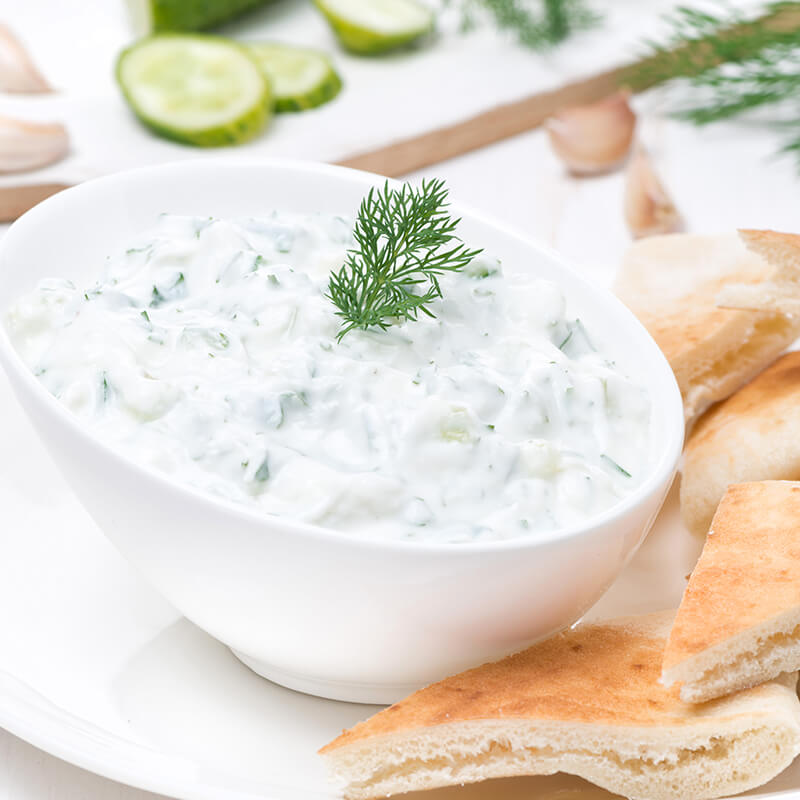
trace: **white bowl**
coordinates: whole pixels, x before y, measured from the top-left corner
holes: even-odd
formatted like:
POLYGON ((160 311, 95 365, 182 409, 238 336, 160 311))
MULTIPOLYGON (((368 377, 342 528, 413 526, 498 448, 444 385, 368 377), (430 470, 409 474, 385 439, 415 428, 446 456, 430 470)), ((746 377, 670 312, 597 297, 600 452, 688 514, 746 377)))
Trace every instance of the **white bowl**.
MULTIPOLYGON (((505 541, 473 544, 430 544, 363 540, 342 533, 262 516, 257 511, 181 486, 120 456, 84 427, 39 383, 14 350, 4 329, 0 331, 0 358, 18 398, 78 497, 112 542, 186 617, 230 647, 251 668, 280 684, 309 693, 358 702, 388 702, 445 675, 516 650, 575 621, 605 592, 643 540, 673 479, 683 440, 683 416, 679 391, 666 360, 640 323, 611 293, 595 288, 547 249, 475 213, 455 209, 464 217, 460 230, 465 241, 501 258, 506 270, 525 269, 557 281, 566 291, 568 302, 622 365, 636 374, 651 394, 650 472, 640 486, 612 508, 578 528, 505 541)), ((324 165, 281 161, 208 160, 165 165, 116 174, 63 191, 35 207, 14 224, 0 246, 0 313, 45 276, 67 277, 80 284, 98 273, 104 261, 163 212, 223 217, 249 216, 277 210, 353 214, 368 187, 384 180, 373 175, 324 165)))

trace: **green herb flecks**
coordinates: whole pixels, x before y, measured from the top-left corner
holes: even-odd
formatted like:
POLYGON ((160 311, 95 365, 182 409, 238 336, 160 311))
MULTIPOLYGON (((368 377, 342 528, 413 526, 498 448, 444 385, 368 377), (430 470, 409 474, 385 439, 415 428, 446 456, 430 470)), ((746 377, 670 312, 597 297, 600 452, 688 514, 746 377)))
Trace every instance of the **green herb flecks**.
POLYGON ((628 478, 632 477, 631 473, 630 473, 622 467, 615 461, 606 454, 601 454, 600 458, 607 463, 614 469, 623 475, 628 478))
POLYGON ((278 253, 285 254, 291 252, 294 242, 294 236, 290 233, 283 233, 276 239, 275 246, 278 253))
POLYGON ((577 358, 589 352, 595 352, 595 349, 581 320, 576 318, 573 322, 567 324, 567 334, 557 346, 563 352, 568 356, 572 358, 577 358))
POLYGON ((417 319, 420 312, 432 318, 431 303, 442 296, 439 279, 442 274, 463 269, 482 250, 469 250, 454 233, 461 219, 454 219, 448 214, 447 191, 443 180, 429 180, 416 189, 404 183, 400 189, 389 188, 388 180, 383 189, 371 189, 361 203, 353 234, 357 247, 349 251, 344 265, 330 276, 327 297, 338 307, 336 313, 344 321, 337 337, 340 341, 351 330, 375 327, 385 331, 390 325, 417 319))
POLYGON ((465 272, 469 277, 477 279, 483 279, 494 276, 500 273, 501 268, 499 262, 490 264, 482 260, 477 259, 465 268, 465 272))
POLYGON ((167 288, 162 290, 156 285, 153 286, 149 307, 156 308, 168 301, 179 299, 184 297, 186 293, 185 276, 181 271, 172 285, 167 288))
POLYGON ((256 471, 254 476, 254 480, 258 482, 264 482, 268 480, 270 476, 270 471, 268 461, 266 457, 256 471))
POLYGON ((213 217, 209 217, 204 219, 194 219, 192 223, 195 236, 195 238, 199 239, 202 232, 214 222, 213 217))
POLYGON ((136 254, 143 253, 147 254, 147 261, 149 261, 153 248, 153 244, 148 244, 142 247, 129 248, 125 252, 128 256, 136 254))

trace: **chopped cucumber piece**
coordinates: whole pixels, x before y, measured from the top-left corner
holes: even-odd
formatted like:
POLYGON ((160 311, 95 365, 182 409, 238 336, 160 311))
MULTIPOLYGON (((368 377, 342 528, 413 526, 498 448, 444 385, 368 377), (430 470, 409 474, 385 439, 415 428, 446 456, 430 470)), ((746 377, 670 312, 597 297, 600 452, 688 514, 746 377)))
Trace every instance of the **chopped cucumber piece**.
POLYGON ((206 147, 236 144, 252 138, 264 128, 270 116, 272 103, 270 85, 258 65, 243 46, 225 39, 199 34, 158 34, 141 40, 122 52, 117 62, 116 77, 126 99, 139 119, 158 134, 183 143, 206 147))
POLYGON ((275 43, 249 43, 248 48, 270 81, 275 103, 275 110, 279 112, 300 111, 316 107, 334 98, 340 91, 342 83, 340 78, 327 55, 319 51, 275 43))
POLYGON ((431 10, 415 0, 313 0, 325 16, 345 48, 355 53, 372 54, 384 52, 407 44, 432 30, 434 25, 434 16, 431 10))
POLYGON ((137 34, 142 35, 153 32, 170 31, 194 31, 209 28, 264 3, 269 0, 127 0, 134 28, 137 34))

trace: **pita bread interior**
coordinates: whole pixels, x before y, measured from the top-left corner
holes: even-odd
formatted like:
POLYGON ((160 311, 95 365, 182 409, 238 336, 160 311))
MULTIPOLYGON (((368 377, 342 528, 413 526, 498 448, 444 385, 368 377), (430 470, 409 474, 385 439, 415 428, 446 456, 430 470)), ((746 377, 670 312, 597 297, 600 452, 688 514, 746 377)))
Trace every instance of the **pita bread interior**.
POLYGON ((631 246, 625 256, 615 287, 616 293, 643 322, 670 362, 683 396, 686 420, 690 423, 712 404, 730 395, 769 364, 800 335, 800 319, 773 312, 723 309, 716 306, 717 296, 726 284, 754 285, 769 279, 776 271, 760 254, 749 251, 735 234, 711 236, 672 234, 644 239, 631 246))
POLYGON ((800 750, 800 705, 795 691, 796 673, 703 706, 687 705, 659 683, 663 652, 674 611, 575 628, 500 661, 473 669, 429 686, 350 729, 321 750, 334 776, 345 785, 345 797, 354 800, 515 775, 575 774, 613 792, 644 800, 699 800, 740 792, 765 782, 784 769, 800 750))
POLYGON ((778 268, 770 280, 759 284, 733 284, 723 287, 717 299, 718 305, 728 308, 780 311, 785 314, 800 315, 800 236, 772 231, 748 230, 740 230, 740 236, 750 250, 760 255, 771 264, 775 264, 778 268))
POLYGON ((719 506, 699 561, 691 576, 669 638, 664 657, 663 678, 666 685, 681 682, 680 697, 695 703, 759 684, 780 674, 800 669, 800 487, 800 482, 766 481, 732 485, 719 506))
POLYGON ((696 535, 706 535, 718 504, 730 484, 763 480, 800 480, 800 447, 796 444, 800 438, 800 352, 792 352, 783 356, 743 388, 702 416, 692 431, 687 441, 680 489, 681 515, 686 526, 696 535))

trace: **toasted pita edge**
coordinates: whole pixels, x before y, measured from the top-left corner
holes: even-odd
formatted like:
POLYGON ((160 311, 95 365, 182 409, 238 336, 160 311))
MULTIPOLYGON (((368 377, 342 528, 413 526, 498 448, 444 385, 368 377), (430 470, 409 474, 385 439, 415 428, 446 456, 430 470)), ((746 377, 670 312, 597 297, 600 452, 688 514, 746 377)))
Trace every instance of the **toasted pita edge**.
POLYGON ((443 725, 426 731, 394 736, 329 752, 325 757, 335 775, 345 784, 344 795, 347 800, 362 800, 505 777, 547 775, 561 772, 579 776, 606 790, 637 800, 703 800, 735 794, 765 784, 789 765, 800 751, 800 723, 797 711, 789 708, 797 703, 795 688, 773 682, 767 689, 782 694, 785 707, 721 725, 710 723, 703 736, 682 737, 680 728, 662 730, 662 742, 648 742, 637 728, 613 730, 602 726, 574 726, 516 721, 483 720, 443 725), (424 751, 427 755, 409 759, 405 753, 424 751), (387 756, 395 763, 386 766, 387 756))
POLYGON ((783 315, 775 314, 756 320, 747 331, 742 331, 742 340, 738 346, 732 346, 725 355, 709 365, 707 369, 691 377, 685 386, 681 386, 684 403, 684 414, 688 430, 713 404, 724 400, 752 380, 781 354, 800 335, 800 318, 794 320, 783 315))
POLYGON ((800 235, 766 230, 740 229, 738 233, 748 249, 762 257, 771 265, 775 267, 775 271, 769 280, 754 285, 732 284, 723 288, 717 296, 717 305, 722 308, 752 310, 773 311, 793 316, 800 314, 800 235))
POLYGON ((679 345, 686 338, 680 321, 698 309, 698 296, 709 318, 714 310, 719 281, 733 280, 746 291, 762 269, 759 285, 776 273, 776 268, 744 240, 742 234, 699 235, 695 234, 669 234, 638 241, 628 249, 614 283, 614 291, 637 315, 665 352, 680 386, 688 429, 713 404, 724 399, 754 377, 785 350, 800 333, 800 317, 779 313, 775 310, 727 309, 731 315, 722 322, 716 321, 688 350, 679 345), (671 294, 668 281, 646 279, 647 274, 670 273, 671 264, 679 271, 672 282, 681 289, 671 294), (718 265, 715 269, 702 268, 694 253, 702 254, 718 265), (674 332, 665 327, 667 321, 673 322, 674 332), (696 263, 699 267, 696 273, 687 267, 696 263))
MULTIPOLYGON (((703 800, 738 793, 765 783, 788 766, 800 751, 800 705, 796 693, 797 673, 793 673, 703 707, 686 706, 690 718, 659 725, 622 725, 560 721, 556 719, 494 718, 459 720, 349 739, 345 733, 320 751, 348 800, 365 800, 407 792, 481 781, 492 778, 565 772, 580 776, 603 788, 636 800, 703 800)), ((647 637, 664 635, 674 612, 628 619, 605 624, 626 625, 647 637)), ((480 667, 472 672, 479 680, 480 667)))
POLYGON ((668 667, 662 672, 662 681, 667 688, 679 682, 681 699, 686 702, 701 703, 762 684, 784 673, 792 672, 800 667, 800 606, 779 615, 668 667))
POLYGON ((792 410, 796 395, 800 401, 800 383, 794 377, 796 369, 800 369, 800 352, 793 351, 782 355, 750 382, 702 416, 686 440, 680 486, 680 510, 684 525, 696 536, 706 536, 717 508, 728 487, 734 484, 752 481, 800 479, 800 454, 786 444, 793 441, 800 426, 800 403, 796 415, 792 410), (764 424, 770 421, 770 428, 765 430, 764 424))
POLYGON ((800 670, 800 594, 796 588, 800 565, 797 559, 797 517, 800 506, 800 482, 788 480, 763 480, 729 484, 717 507, 704 548, 686 588, 664 651, 661 681, 666 687, 681 682, 680 697, 686 702, 702 702, 759 684, 784 672, 800 670))
POLYGON ((771 281, 756 285, 732 284, 723 288, 717 296, 716 301, 718 307, 727 309, 759 311, 764 310, 775 311, 788 316, 795 316, 800 314, 800 286, 789 286, 771 281))
POLYGON ((800 235, 776 231, 768 229, 739 229, 738 234, 748 249, 765 259, 768 263, 778 268, 773 278, 779 282, 800 279, 800 235))

